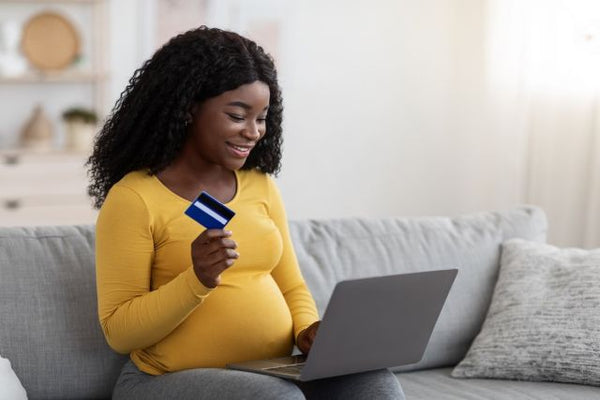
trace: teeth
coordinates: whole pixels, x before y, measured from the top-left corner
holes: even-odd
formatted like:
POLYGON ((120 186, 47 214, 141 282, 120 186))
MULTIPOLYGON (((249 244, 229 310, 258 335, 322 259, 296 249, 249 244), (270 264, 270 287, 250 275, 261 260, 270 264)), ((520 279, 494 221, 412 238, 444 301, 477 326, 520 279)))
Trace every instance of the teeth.
POLYGON ((241 147, 233 145, 232 146, 233 148, 239 151, 244 152, 248 151, 248 148, 246 147, 241 147))

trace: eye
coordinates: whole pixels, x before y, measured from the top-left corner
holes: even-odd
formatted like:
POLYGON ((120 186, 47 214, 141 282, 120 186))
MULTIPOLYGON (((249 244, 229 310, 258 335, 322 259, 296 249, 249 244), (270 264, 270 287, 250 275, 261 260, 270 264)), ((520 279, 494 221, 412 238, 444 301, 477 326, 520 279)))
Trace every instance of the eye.
POLYGON ((236 114, 226 113, 229 117, 231 119, 236 122, 240 122, 244 120, 245 119, 241 116, 236 114))
POLYGON ((267 122, 266 121, 266 116, 264 117, 257 118, 257 121, 262 124, 263 123, 267 122))

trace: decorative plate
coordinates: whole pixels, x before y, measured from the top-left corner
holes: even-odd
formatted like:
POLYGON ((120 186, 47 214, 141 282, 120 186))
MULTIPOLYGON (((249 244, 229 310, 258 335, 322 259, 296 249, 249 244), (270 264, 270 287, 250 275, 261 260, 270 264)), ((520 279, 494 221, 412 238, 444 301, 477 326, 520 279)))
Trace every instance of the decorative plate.
POLYGON ((41 70, 57 70, 62 69, 70 65, 75 60, 79 53, 80 42, 79 37, 74 27, 65 17, 53 12, 42 12, 32 17, 24 26, 22 36, 22 50, 26 57, 32 65, 41 70))

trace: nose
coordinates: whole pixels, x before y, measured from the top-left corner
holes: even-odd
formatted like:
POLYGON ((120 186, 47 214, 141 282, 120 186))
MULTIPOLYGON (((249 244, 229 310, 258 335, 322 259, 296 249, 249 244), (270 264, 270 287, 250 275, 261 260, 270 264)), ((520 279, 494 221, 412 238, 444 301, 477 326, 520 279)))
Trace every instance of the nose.
POLYGON ((256 140, 260 138, 261 134, 261 130, 256 122, 254 122, 250 121, 243 131, 242 133, 244 137, 245 137, 250 140, 256 140))

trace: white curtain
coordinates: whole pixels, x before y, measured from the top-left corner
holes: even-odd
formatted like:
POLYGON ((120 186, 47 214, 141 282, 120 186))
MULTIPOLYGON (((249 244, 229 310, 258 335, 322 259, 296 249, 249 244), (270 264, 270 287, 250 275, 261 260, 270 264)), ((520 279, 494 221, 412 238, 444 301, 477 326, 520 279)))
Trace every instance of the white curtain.
POLYGON ((515 151, 521 151, 523 158, 523 201, 544 207, 549 219, 549 242, 558 245, 593 247, 600 247, 600 0, 487 0, 486 59, 490 106, 493 121, 497 121, 495 128, 513 134, 518 131, 523 142, 515 144, 515 151))

